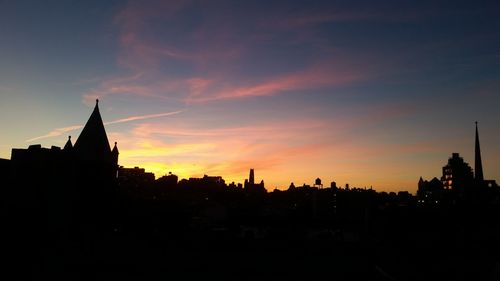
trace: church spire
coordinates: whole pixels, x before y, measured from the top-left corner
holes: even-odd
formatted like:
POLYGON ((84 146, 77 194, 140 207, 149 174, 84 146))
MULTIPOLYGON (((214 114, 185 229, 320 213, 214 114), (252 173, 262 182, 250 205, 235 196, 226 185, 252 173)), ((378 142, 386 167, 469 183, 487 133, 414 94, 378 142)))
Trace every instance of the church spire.
POLYGON ((109 160, 111 155, 111 151, 108 140, 105 130, 103 122, 100 114, 98 104, 99 100, 96 100, 96 104, 94 109, 91 115, 83 129, 74 146, 75 151, 84 159, 89 160, 109 160))
POLYGON ((481 157, 480 146, 477 121, 474 123, 476 124, 475 141, 475 181, 480 182, 484 181, 482 165, 481 157))

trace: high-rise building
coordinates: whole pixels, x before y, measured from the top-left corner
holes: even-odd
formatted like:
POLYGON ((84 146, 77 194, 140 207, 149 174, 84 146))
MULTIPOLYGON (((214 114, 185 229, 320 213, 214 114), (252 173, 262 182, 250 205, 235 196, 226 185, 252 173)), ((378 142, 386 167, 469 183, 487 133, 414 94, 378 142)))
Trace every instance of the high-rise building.
POLYGON ((445 189, 450 190, 461 191, 467 188, 472 187, 473 183, 473 173, 468 163, 464 162, 463 158, 457 153, 452 153, 452 157, 448 159, 448 163, 442 169, 442 175, 441 180, 445 189))
POLYGON ((265 193, 266 191, 263 180, 258 184, 255 183, 254 173, 254 169, 250 169, 249 175, 249 179, 246 179, 244 184, 244 188, 246 191, 253 192, 263 192, 265 193))
POLYGON ((250 169, 249 176, 249 182, 251 185, 255 184, 254 175, 254 169, 250 169))

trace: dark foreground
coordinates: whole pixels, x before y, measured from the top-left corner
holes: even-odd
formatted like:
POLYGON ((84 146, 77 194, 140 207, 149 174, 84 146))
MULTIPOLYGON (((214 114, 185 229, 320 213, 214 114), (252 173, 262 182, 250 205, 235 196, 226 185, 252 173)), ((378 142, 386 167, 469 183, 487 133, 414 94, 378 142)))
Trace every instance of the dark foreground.
POLYGON ((485 234, 484 230, 455 229, 444 231, 433 231, 426 228, 422 231, 408 232, 404 224, 388 226, 382 231, 361 232, 353 229, 333 230, 320 227, 267 227, 263 229, 254 228, 250 230, 220 228, 202 229, 196 228, 155 231, 128 231, 116 228, 104 231, 92 225, 79 226, 79 230, 34 237, 26 228, 23 233, 15 231, 5 232, 2 241, 5 268, 2 274, 19 278, 38 279, 93 280, 97 279, 132 280, 308 280, 315 278, 325 278, 329 280, 500 280, 500 270, 499 247, 496 233, 485 234))
POLYGON ((477 204, 425 207, 409 204, 379 202, 375 193, 361 192, 338 193, 337 205, 332 209, 328 190, 323 190, 324 196, 313 197, 314 193, 279 193, 250 197, 243 193, 200 194, 196 193, 165 195, 160 201, 158 197, 141 195, 106 197, 90 196, 84 200, 65 201, 54 197, 46 197, 42 200, 3 202, 0 242, 2 261, 1 276, 11 279, 120 280, 309 280, 317 278, 332 280, 500 280, 500 208, 498 204, 477 204))

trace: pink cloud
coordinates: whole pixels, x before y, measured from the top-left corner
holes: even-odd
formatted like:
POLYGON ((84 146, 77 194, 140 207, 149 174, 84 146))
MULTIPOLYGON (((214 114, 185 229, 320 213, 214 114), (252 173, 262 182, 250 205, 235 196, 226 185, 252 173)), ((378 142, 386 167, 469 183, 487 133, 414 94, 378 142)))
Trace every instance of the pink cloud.
POLYGON ((160 175, 172 171, 182 177, 202 176, 203 174, 220 175, 229 181, 242 182, 248 173, 248 169, 253 168, 258 171, 258 178, 263 178, 272 187, 276 186, 286 188, 291 180, 298 184, 311 182, 317 175, 326 181, 350 182, 349 178, 357 179, 362 185, 379 183, 374 167, 378 165, 377 171, 388 169, 387 165, 398 165, 398 156, 433 152, 437 150, 429 142, 389 143, 377 142, 380 136, 373 136, 365 130, 386 124, 387 120, 393 120, 412 113, 412 107, 399 104, 392 105, 371 106, 358 114, 356 118, 342 115, 334 120, 316 119, 298 116, 283 120, 270 120, 263 123, 255 123, 244 126, 212 127, 201 124, 194 126, 176 122, 171 124, 163 123, 140 123, 120 137, 127 140, 120 145, 120 164, 125 165, 140 165, 160 175), (390 160, 385 166, 379 162, 382 157, 390 160))
POLYGON ((183 177, 199 176, 203 174, 222 175, 228 180, 233 180, 241 182, 242 177, 246 176, 249 168, 256 168, 259 172, 273 171, 288 163, 296 162, 301 157, 322 154, 329 145, 315 142, 320 138, 305 140, 299 135, 306 134, 310 136, 317 132, 327 132, 322 130, 317 130, 317 126, 324 126, 317 122, 312 124, 288 121, 269 125, 256 125, 239 128, 206 129, 176 128, 161 124, 141 124, 136 127, 127 138, 127 144, 120 146, 120 163, 131 165, 138 163, 149 163, 144 165, 145 169, 153 170, 161 174, 166 173, 167 169, 183 177), (163 167, 164 171, 159 171, 157 167, 163 167))
POLYGON ((227 88, 219 92, 215 92, 213 96, 208 96, 196 98, 188 97, 187 101, 200 101, 226 99, 265 96, 275 95, 287 91, 310 89, 315 89, 327 86, 334 86, 346 84, 362 79, 358 74, 349 73, 323 68, 314 68, 312 69, 303 71, 298 73, 284 74, 273 79, 246 86, 240 86, 238 85, 227 88))
POLYGON ((221 138, 238 136, 242 137, 255 136, 261 136, 269 138, 274 138, 281 136, 286 138, 290 136, 290 134, 297 134, 297 132, 326 129, 327 125, 324 121, 318 120, 293 120, 269 122, 265 124, 256 124, 248 126, 238 127, 208 128, 203 128, 182 127, 171 124, 166 125, 160 124, 143 123, 135 127, 133 131, 135 135, 147 138, 154 135, 165 136, 188 137, 206 137, 221 138))
MULTIPOLYGON (((320 88, 347 84, 367 78, 367 74, 359 69, 352 69, 345 58, 341 61, 336 58, 336 54, 327 53, 322 58, 321 64, 312 60, 308 66, 286 72, 270 74, 266 79, 250 79, 243 73, 234 72, 234 68, 258 41, 250 34, 246 37, 242 37, 240 27, 225 23, 224 18, 207 16, 202 23, 182 35, 185 48, 176 47, 167 39, 147 36, 151 23, 158 21, 176 26, 179 12, 190 7, 191 1, 151 1, 145 5, 141 2, 131 1, 115 18, 115 22, 120 30, 120 51, 117 58, 118 65, 130 71, 130 75, 117 77, 103 80, 98 87, 84 94, 84 102, 91 103, 95 98, 121 94, 134 95, 155 99, 173 99, 187 103, 192 103, 275 95, 289 91, 320 88), (175 71, 175 64, 181 62, 193 69, 192 73, 185 75, 173 75, 164 69, 175 71)), ((334 17, 338 20, 339 14, 326 13, 318 15, 304 15, 299 24, 329 20, 334 17)), ((258 24, 253 27, 257 29, 263 28, 258 24)))

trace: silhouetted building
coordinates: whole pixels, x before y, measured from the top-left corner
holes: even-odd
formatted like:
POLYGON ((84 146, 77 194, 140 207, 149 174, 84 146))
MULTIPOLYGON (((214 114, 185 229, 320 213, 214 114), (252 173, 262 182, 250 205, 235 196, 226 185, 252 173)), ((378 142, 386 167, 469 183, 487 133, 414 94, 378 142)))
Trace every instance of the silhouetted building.
POLYGON ((254 185, 255 184, 254 177, 254 169, 250 169, 249 176, 249 183, 250 185, 254 185))
POLYGON ((211 176, 203 175, 205 176, 201 179, 204 180, 206 182, 210 182, 220 186, 225 186, 225 180, 220 176, 211 176))
POLYGON ((61 148, 56 146, 49 148, 43 148, 40 144, 31 145, 26 149, 12 149, 11 154, 11 164, 10 177, 11 181, 17 185, 25 187, 26 188, 18 188, 18 191, 32 189, 37 187, 41 188, 49 184, 53 185, 68 184, 71 176, 75 174, 75 166, 74 155, 69 150, 61 150, 61 148))
POLYGON ((418 185, 418 192, 417 190, 418 203, 427 205, 433 203, 449 202, 453 203, 469 201, 478 203, 493 200, 500 195, 497 184, 495 180, 485 180, 484 178, 477 122, 476 121, 475 134, 475 172, 471 168, 458 153, 452 153, 452 157, 448 159, 448 162, 442 169, 441 185, 440 186, 434 178, 431 182, 424 181, 421 177, 418 185))
POLYGON ((25 202, 30 201, 35 207, 37 204, 55 206, 63 203, 73 205, 72 209, 81 209, 82 214, 89 214, 93 210, 98 213, 99 208, 94 206, 104 206, 112 197, 116 180, 118 157, 118 150, 115 142, 115 148, 111 151, 99 110, 97 100, 95 107, 74 146, 69 136, 63 150, 59 147, 44 148, 39 144, 31 145, 26 149, 12 149, 11 160, 10 178, 12 183, 16 188, 12 190, 13 197, 25 202))
POLYGON ((485 180, 484 177, 481 156, 480 143, 479 138, 477 122, 476 123, 475 145, 475 167, 474 176, 475 182, 477 187, 482 188, 497 188, 498 186, 495 180, 485 180))
POLYGON ((248 192, 256 192, 261 193, 259 192, 265 193, 267 192, 264 185, 264 181, 263 180, 258 184, 255 183, 254 174, 254 169, 250 169, 249 175, 249 179, 247 180, 245 180, 244 186, 244 190, 248 192))
POLYGON ((160 187, 164 187, 171 188, 176 187, 178 182, 178 176, 173 174, 170 172, 169 171, 168 175, 165 175, 157 179, 156 182, 160 187))
POLYGON ((463 158, 459 156, 459 153, 452 153, 452 157, 448 159, 448 163, 442 169, 442 175, 441 180, 445 189, 448 190, 452 190, 457 192, 461 192, 465 191, 465 189, 473 186, 474 182, 473 172, 468 163, 464 162, 463 158))
POLYGON ((6 159, 4 159, 0 158, 0 181, 4 181, 7 180, 8 177, 10 172, 10 160, 6 159))
POLYGON ((102 119, 99 111, 98 100, 96 100, 96 104, 90 117, 84 127, 79 137, 73 147, 74 155, 79 167, 81 176, 87 179, 95 179, 104 183, 104 181, 109 183, 116 178, 116 172, 118 168, 118 150, 115 142, 115 146, 112 152, 110 147, 102 119))
POLYGON ((133 168, 125 168, 120 166, 118 170, 118 182, 120 186, 138 187, 151 185, 155 180, 155 175, 150 172, 146 172, 144 168, 135 167, 133 168))
POLYGON ((423 180, 421 176, 418 183, 417 198, 417 203, 424 205, 435 205, 443 202, 445 198, 445 190, 443 184, 439 179, 435 177, 430 181, 423 180))
POLYGON ((189 178, 189 179, 186 184, 191 187, 212 188, 224 188, 226 187, 225 180, 220 176, 212 176, 204 175, 203 178, 193 178, 195 177, 189 178))

